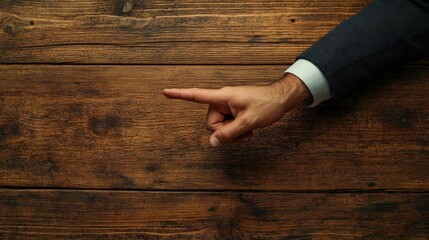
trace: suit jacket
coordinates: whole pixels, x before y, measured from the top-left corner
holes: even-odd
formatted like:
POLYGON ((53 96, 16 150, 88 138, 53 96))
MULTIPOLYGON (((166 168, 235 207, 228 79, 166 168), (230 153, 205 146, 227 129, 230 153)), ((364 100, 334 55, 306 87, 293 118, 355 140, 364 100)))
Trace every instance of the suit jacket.
POLYGON ((297 57, 308 60, 318 67, 328 80, 334 97, 343 97, 380 74, 399 66, 429 56, 429 0, 375 0, 364 8, 357 14, 343 22, 297 57))

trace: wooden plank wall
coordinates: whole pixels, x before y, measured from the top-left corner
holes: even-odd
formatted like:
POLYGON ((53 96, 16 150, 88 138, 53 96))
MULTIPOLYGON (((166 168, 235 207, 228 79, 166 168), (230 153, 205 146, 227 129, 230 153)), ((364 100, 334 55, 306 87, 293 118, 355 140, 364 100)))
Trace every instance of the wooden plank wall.
POLYGON ((370 1, 360 0, 338 1, 271 0, 227 1, 190 0, 186 1, 148 0, 82 0, 56 1, 0 0, 0 239, 425 239, 429 238, 429 100, 429 68, 426 62, 407 66, 380 78, 346 99, 310 109, 296 109, 270 128, 256 131, 254 139, 213 150, 208 144, 209 133, 205 128, 205 106, 169 100, 162 96, 161 90, 166 87, 203 87, 214 88, 247 84, 260 85, 277 80, 297 55, 340 22, 357 12, 370 1))

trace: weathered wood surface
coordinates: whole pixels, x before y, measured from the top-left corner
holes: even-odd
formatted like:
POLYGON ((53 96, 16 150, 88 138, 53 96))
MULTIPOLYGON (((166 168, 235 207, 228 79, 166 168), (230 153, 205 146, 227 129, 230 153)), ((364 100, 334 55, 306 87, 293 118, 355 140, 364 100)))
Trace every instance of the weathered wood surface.
POLYGON ((209 132, 205 128, 205 116, 206 106, 167 99, 160 92, 165 87, 219 87, 227 85, 264 84, 280 77, 284 66, 76 66, 29 65, 2 65, 0 69, 2 76, 0 80, 0 186, 151 189, 200 189, 314 191, 379 189, 425 191, 429 190, 429 100, 426 93, 429 88, 429 67, 408 67, 388 76, 347 99, 328 106, 294 111, 277 124, 263 131, 257 131, 253 140, 219 149, 211 149, 208 145, 209 132))
POLYGON ((0 62, 5 63, 106 63, 121 64, 125 63, 152 64, 281 64, 292 63, 296 56, 339 23, 359 11, 369 0, 330 1, 282 0, 217 1, 201 0, 181 1, 159 0, 109 0, 72 0, 68 1, 46 0, 41 1, 23 0, 17 1, 0 1, 0 62))
POLYGON ((217 149, 210 148, 204 122, 206 106, 169 100, 161 95, 163 87, 221 87, 226 85, 263 84, 276 80, 296 56, 339 23, 360 10, 369 0, 330 1, 282 0, 215 1, 201 0, 174 1, 168 0, 39 0, 0 0, 0 239, 306 239, 429 239, 429 233, 429 84, 429 68, 427 59, 388 75, 347 99, 317 108, 294 110, 273 126, 258 132, 252 140, 217 149), (52 63, 74 63, 82 65, 48 65, 52 63))
POLYGON ((2 189, 0 193, 0 239, 220 239, 283 239, 429 239, 429 194, 301 194, 257 193, 153 192, 113 191, 11 190, 2 189))

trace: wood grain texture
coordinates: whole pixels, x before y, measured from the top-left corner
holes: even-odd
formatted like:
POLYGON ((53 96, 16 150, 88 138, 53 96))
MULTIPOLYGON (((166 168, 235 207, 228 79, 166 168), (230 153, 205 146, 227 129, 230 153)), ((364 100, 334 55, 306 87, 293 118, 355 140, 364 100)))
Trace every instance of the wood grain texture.
POLYGON ((108 0, 79 0, 61 1, 51 0, 37 1, 23 0, 17 1, 8 0, 0 2, 0 63, 104 63, 121 64, 125 63, 148 64, 281 64, 292 63, 297 55, 338 24, 360 10, 369 0, 330 1, 284 0, 215 1, 201 0, 180 1, 160 0, 108 0))
POLYGON ((226 85, 265 84, 280 78, 282 72, 297 56, 323 35, 366 5, 370 0, 327 1, 285 0, 212 1, 206 0, 38 0, 1 0, 0 5, 0 239, 193 239, 246 240, 277 239, 281 240, 346 239, 429 239, 429 98, 429 61, 424 60, 386 76, 346 99, 312 109, 295 110, 274 126, 256 132, 254 139, 219 149, 209 148, 205 122, 206 106, 165 99, 160 90, 166 87, 199 87, 218 88, 226 85), (66 63, 79 65, 48 65, 35 63, 66 63))
POLYGON ((215 88, 227 85, 264 84, 279 78, 284 67, 264 65, 256 66, 64 66, 42 65, 2 65, 0 69, 2 76, 0 80, 0 185, 7 186, 146 189, 185 189, 202 190, 207 189, 303 191, 368 190, 377 189, 427 191, 429 186, 429 100, 426 96, 429 83, 429 67, 407 67, 372 84, 351 97, 327 106, 293 111, 272 127, 258 132, 253 140, 219 149, 211 149, 208 145, 209 132, 205 130, 205 116, 206 106, 167 99, 160 92, 165 87, 206 87, 215 88))
POLYGON ((9 239, 220 239, 232 239, 247 240, 254 239, 394 239, 427 239, 429 235, 429 194, 288 194, 232 193, 146 192, 96 191, 0 190, 0 239, 9 239))

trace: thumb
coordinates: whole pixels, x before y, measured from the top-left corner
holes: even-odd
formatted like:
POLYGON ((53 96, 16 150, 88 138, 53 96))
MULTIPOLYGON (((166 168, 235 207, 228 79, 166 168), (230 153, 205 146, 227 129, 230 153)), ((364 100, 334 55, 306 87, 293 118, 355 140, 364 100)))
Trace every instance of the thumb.
POLYGON ((214 147, 218 147, 231 141, 250 131, 251 130, 249 125, 245 118, 242 117, 238 117, 232 121, 224 126, 215 131, 210 137, 209 141, 211 146, 214 147))

